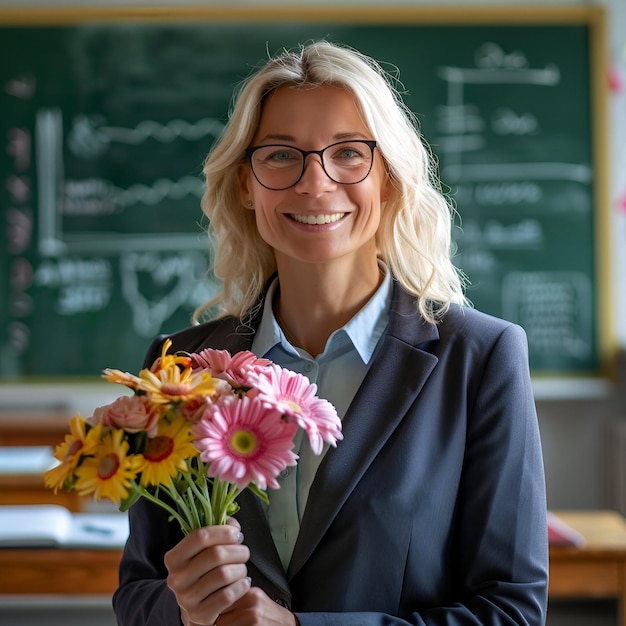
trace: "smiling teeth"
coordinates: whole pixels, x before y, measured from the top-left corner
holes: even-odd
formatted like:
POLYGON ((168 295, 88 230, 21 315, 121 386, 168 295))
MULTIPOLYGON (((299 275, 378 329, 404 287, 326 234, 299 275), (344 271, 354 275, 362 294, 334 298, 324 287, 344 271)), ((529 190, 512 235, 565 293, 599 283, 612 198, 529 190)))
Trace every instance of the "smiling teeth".
POLYGON ((293 219, 298 222, 311 225, 318 225, 332 223, 338 221, 344 217, 345 213, 338 213, 329 215, 328 214, 322 215, 292 215, 293 219))

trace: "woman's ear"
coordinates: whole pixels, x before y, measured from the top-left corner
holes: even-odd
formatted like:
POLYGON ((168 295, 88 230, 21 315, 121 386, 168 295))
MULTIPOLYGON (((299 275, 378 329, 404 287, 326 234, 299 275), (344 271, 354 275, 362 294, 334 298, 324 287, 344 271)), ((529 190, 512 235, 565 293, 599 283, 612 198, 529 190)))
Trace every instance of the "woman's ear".
POLYGON ((381 202, 386 203, 389 199, 393 187, 388 173, 385 173, 385 177, 383 182, 381 186, 381 202))
POLYGON ((249 168, 247 164, 240 164, 238 168, 238 175, 240 187, 240 196, 242 204, 247 208, 252 210, 255 207, 252 199, 252 195, 249 182, 250 172, 249 168))

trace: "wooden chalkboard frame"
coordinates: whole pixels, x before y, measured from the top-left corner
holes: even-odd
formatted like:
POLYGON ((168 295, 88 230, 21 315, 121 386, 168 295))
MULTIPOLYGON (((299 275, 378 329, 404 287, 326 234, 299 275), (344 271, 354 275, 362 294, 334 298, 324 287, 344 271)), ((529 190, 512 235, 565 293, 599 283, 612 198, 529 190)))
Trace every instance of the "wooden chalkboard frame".
MULTIPOLYGON (((274 24, 315 20, 326 22, 358 24, 394 24, 398 22, 420 25, 521 25, 531 27, 535 25, 566 25, 581 24, 588 27, 590 35, 589 57, 591 93, 592 127, 594 227, 595 231, 594 254, 596 261, 595 283, 597 288, 596 314, 599 367, 595 371, 576 372, 575 376, 612 377, 614 343, 611 314, 611 268, 608 184, 608 162, 605 68, 606 56, 605 11, 600 7, 518 7, 514 8, 387 6, 383 8, 361 6, 357 12, 351 7, 282 7, 278 6, 206 7, 184 6, 180 7, 121 7, 115 8, 87 7, 0 9, 0 26, 67 26, 88 23, 112 24, 137 22, 171 24, 208 21, 236 21, 274 24)), ((534 372, 535 377, 571 376, 571 372, 551 372, 534 372)))

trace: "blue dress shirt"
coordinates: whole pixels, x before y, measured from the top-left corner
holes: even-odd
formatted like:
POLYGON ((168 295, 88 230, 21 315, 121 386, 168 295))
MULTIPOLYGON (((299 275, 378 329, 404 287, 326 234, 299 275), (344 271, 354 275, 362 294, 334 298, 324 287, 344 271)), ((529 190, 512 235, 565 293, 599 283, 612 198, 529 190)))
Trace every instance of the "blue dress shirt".
MULTIPOLYGON (((389 301, 392 283, 390 274, 384 264, 380 263, 385 278, 376 292, 364 307, 345 325, 331 334, 321 355, 314 357, 304 350, 290 344, 274 316, 272 304, 278 282, 277 278, 269 288, 265 302, 261 322, 252 344, 252 351, 258 357, 266 357, 281 366, 302 374, 318 386, 318 395, 331 402, 342 419, 366 373, 380 339, 388 323, 389 301)), ((295 440, 295 450, 299 457, 297 466, 286 469, 278 479, 280 490, 268 490, 270 503, 266 510, 272 535, 285 570, 288 566, 306 505, 308 494, 316 472, 327 449, 326 444, 321 455, 314 455, 303 432, 299 430, 295 440)))

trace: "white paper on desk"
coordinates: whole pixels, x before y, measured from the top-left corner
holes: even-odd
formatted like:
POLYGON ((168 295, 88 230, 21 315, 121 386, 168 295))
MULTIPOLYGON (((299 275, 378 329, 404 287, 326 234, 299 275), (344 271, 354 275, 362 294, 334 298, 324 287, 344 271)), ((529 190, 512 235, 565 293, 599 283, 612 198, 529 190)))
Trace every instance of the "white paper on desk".
POLYGON ((37 474, 44 473, 59 463, 53 456, 53 449, 48 446, 0 446, 0 474, 4 475, 17 474, 37 474))
POLYGON ((109 514, 83 513, 74 513, 60 505, 0 505, 0 547, 47 547, 101 549, 119 549, 123 547, 129 534, 128 514, 117 513, 109 514))

